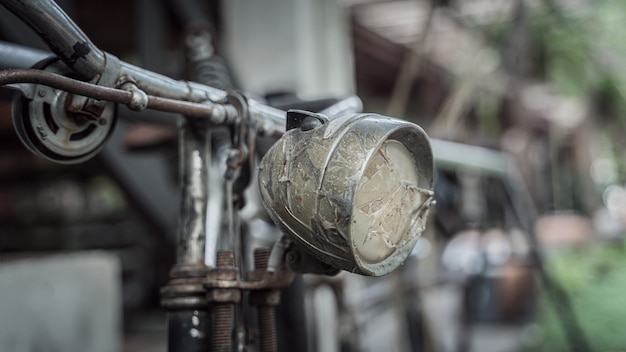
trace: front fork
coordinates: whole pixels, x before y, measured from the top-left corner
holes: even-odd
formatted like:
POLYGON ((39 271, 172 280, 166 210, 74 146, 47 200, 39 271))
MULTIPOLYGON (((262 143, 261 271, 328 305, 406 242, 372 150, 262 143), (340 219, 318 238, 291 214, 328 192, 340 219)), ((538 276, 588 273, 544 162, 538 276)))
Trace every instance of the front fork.
MULTIPOLYGON (((231 131, 233 137, 226 157, 220 157, 221 148, 211 151, 212 143, 221 145, 227 142, 217 134, 212 142, 212 133, 227 133, 204 122, 187 117, 179 127, 179 152, 181 195, 180 220, 178 230, 177 261, 170 273, 170 281, 161 291, 162 305, 168 310, 168 351, 173 352, 220 351, 233 351, 233 343, 238 351, 245 350, 250 339, 243 323, 243 318, 246 302, 257 308, 258 326, 257 342, 259 351, 266 352, 276 351, 275 308, 280 301, 280 288, 288 286, 296 275, 283 268, 284 246, 279 245, 274 252, 272 268, 268 270, 270 249, 259 248, 254 251, 254 270, 245 272, 238 216, 238 209, 242 202, 242 185, 247 183, 250 171, 243 167, 253 150, 249 144, 254 144, 247 129, 249 122, 247 101, 239 95, 230 95, 239 113, 239 126, 231 131), (223 216, 211 217, 207 228, 207 210, 210 198, 225 201, 224 207, 228 210, 217 212, 223 216), (225 239, 219 235, 227 218, 230 241, 230 251, 218 251, 225 239), (226 172, 223 176, 213 172, 208 173, 210 167, 220 167, 219 162, 226 164, 226 172), (217 158, 216 162, 211 163, 211 157, 217 158)), ((211 44, 209 35, 203 35, 202 29, 188 33, 188 63, 194 79, 201 83, 219 86, 228 90, 226 82, 204 82, 206 77, 224 77, 213 72, 205 72, 194 68, 208 66, 201 63, 211 61, 211 50, 206 57, 197 49, 211 44)))
POLYGON ((188 352, 194 351, 209 351, 211 344, 211 314, 203 284, 209 270, 205 263, 206 223, 208 175, 207 168, 210 156, 210 134, 206 125, 187 119, 179 126, 179 152, 181 195, 180 217, 178 228, 177 260, 170 272, 170 281, 161 291, 161 302, 168 312, 168 350, 188 352))
MULTIPOLYGON (((178 231, 178 242, 177 261, 170 272, 170 281, 161 291, 161 302, 168 312, 168 351, 173 352, 220 351, 232 351, 234 340, 238 350, 245 350, 250 338, 241 323, 244 310, 248 308, 245 302, 257 308, 258 334, 253 334, 260 351, 267 352, 276 351, 275 307, 280 303, 280 289, 287 287, 294 281, 295 273, 286 267, 285 258, 289 257, 289 246, 284 239, 276 243, 272 249, 258 248, 254 250, 254 270, 244 272, 242 261, 234 259, 243 255, 243 251, 218 251, 214 266, 205 265, 205 248, 207 231, 206 222, 209 182, 223 182, 208 179, 208 167, 211 155, 210 149, 211 139, 208 125, 187 120, 180 127, 179 144, 180 152, 182 195, 180 221, 178 231), (233 332, 238 336, 235 340, 233 332)), ((238 235, 239 231, 231 231, 230 236, 238 235)), ((237 206, 228 208, 237 213, 237 206)), ((230 202, 239 203, 236 199, 229 198, 230 202)))

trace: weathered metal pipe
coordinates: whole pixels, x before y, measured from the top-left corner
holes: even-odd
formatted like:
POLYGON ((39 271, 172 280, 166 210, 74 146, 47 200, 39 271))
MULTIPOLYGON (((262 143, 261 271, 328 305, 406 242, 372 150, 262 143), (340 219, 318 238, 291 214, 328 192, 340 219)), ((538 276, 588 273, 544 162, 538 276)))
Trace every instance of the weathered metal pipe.
POLYGON ((10 69, 29 68, 33 66, 37 63, 46 58, 52 56, 51 53, 7 42, 0 41, 0 69, 10 69))
POLYGON ((170 273, 170 284, 161 290, 162 303, 168 310, 168 351, 196 352, 209 350, 213 341, 209 328, 211 314, 207 304, 206 292, 201 283, 208 270, 205 264, 206 218, 208 199, 208 173, 207 166, 210 161, 210 133, 206 122, 185 118, 179 127, 179 154, 181 193, 181 202, 178 232, 177 261, 170 273))
POLYGON ((36 31, 46 42, 52 51, 84 79, 90 80, 103 72, 105 68, 106 61, 104 52, 97 48, 84 33, 54 1, 48 0, 1 0, 2 4, 36 31))
POLYGON ((205 248, 208 176, 207 171, 207 163, 210 159, 210 134, 207 127, 197 122, 186 119, 180 127, 179 141, 181 188, 181 196, 182 200, 178 233, 178 249, 177 260, 178 264, 204 264, 205 248))

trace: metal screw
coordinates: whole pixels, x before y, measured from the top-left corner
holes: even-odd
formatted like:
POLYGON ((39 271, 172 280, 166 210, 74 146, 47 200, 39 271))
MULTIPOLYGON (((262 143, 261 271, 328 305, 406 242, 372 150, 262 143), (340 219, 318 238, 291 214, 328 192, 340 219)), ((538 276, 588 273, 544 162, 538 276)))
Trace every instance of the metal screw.
POLYGON ((256 248, 253 253, 254 257, 254 265, 255 269, 267 269, 270 254, 270 250, 266 248, 256 248))
MULTIPOLYGON (((227 303, 221 303, 219 304, 215 304, 214 311, 213 347, 212 351, 225 352, 231 352, 232 347, 233 311, 233 304, 227 303)), ((226 251, 220 251, 217 253, 216 264, 216 268, 225 268, 234 266, 234 256, 232 252, 226 251)))
POLYGON ((213 345, 213 351, 218 351, 231 352, 232 346, 231 336, 232 328, 232 317, 233 313, 232 308, 232 304, 217 304, 214 309, 214 314, 213 345))
POLYGON ((277 350, 276 322, 275 311, 275 307, 271 306, 259 306, 257 309, 258 316, 259 332, 259 352, 273 352, 277 350))
MULTIPOLYGON (((273 305, 265 304, 260 304, 257 308, 258 323, 259 331, 259 352, 273 352, 277 350, 277 342, 276 325, 275 308, 273 305)), ((255 269, 266 270, 267 268, 270 254, 270 250, 266 248, 258 248, 254 250, 254 261, 255 269)), ((260 292, 254 294, 267 294, 267 292, 260 292)))
POLYGON ((45 141, 47 139, 47 135, 45 131, 45 130, 42 125, 38 125, 37 128, 37 132, 38 132, 40 136, 42 141, 45 141))
POLYGON ((221 268, 225 267, 234 266, 234 255, 232 252, 228 251, 218 251, 216 261, 216 267, 221 268))

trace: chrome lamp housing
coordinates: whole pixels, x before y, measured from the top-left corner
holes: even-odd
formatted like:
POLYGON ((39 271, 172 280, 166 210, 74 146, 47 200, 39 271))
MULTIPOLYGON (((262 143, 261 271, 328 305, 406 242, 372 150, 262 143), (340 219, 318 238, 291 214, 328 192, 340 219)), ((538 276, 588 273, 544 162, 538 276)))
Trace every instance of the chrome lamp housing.
POLYGON ((374 114, 350 114, 329 120, 323 115, 293 110, 288 113, 286 133, 274 144, 261 161, 258 177, 262 200, 272 219, 297 245, 319 260, 333 267, 368 276, 381 276, 399 267, 409 255, 424 230, 430 206, 433 202, 434 164, 431 148, 427 135, 420 127, 406 121, 374 114))

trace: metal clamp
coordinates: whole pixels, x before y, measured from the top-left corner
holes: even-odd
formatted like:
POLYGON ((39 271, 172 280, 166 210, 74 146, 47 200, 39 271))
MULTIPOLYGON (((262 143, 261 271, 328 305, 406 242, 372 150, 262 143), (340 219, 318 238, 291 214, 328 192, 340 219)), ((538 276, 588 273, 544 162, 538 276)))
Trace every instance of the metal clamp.
POLYGON ((144 91, 139 88, 134 80, 130 77, 123 75, 116 84, 116 86, 124 90, 128 91, 132 94, 131 101, 126 105, 132 110, 137 111, 141 111, 147 108, 149 101, 148 95, 144 91))

